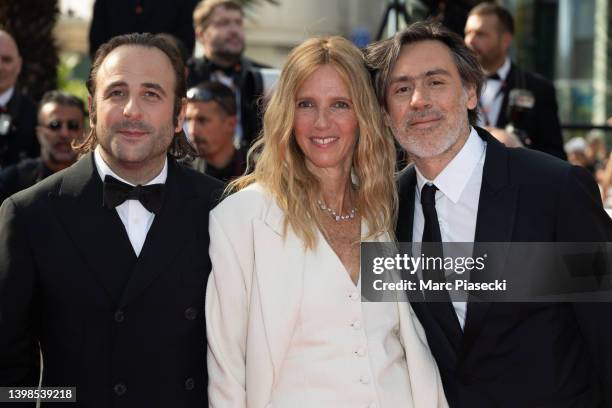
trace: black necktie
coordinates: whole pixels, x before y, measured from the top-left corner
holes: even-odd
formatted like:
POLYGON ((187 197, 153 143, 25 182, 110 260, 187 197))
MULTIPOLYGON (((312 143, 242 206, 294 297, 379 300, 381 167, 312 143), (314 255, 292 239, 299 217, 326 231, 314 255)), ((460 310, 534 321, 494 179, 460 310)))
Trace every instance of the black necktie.
POLYGON ((501 81, 501 78, 498 73, 494 73, 487 75, 487 79, 495 80, 500 81, 501 81))
POLYGON ((120 205, 127 200, 131 199, 140 201, 144 208, 157 215, 161 209, 163 201, 164 184, 152 184, 144 186, 140 185, 134 186, 124 183, 109 175, 106 175, 104 180, 103 193, 103 205, 108 208, 114 208, 120 205))
MULTIPOLYGON (((423 232, 422 243, 429 243, 423 245, 422 250, 423 255, 427 257, 443 257, 443 249, 440 228, 437 214, 435 206, 435 195, 438 188, 432 184, 425 184, 422 189, 421 194, 421 203, 425 222, 423 232)), ((461 336, 461 328, 449 295, 448 291, 444 290, 437 291, 425 291, 425 300, 433 301, 427 305, 432 314, 446 333, 454 347, 458 347, 457 339, 461 336)), ((446 283, 444 268, 434 268, 423 271, 423 280, 431 279, 433 282, 442 283, 446 283)))

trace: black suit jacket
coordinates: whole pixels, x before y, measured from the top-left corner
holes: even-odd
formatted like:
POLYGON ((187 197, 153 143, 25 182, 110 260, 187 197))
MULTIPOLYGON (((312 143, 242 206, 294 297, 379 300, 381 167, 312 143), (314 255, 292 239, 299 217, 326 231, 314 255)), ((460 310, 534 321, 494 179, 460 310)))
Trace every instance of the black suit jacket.
POLYGON ((34 158, 39 156, 40 152, 40 147, 37 139, 35 130, 37 123, 37 109, 35 104, 30 98, 19 91, 16 86, 13 94, 6 107, 8 113, 11 117, 11 127, 7 135, 0 135, 0 168, 17 163, 26 158, 34 158))
POLYGON ((216 203, 220 182, 180 166, 170 159, 163 206, 160 214, 156 215, 139 257, 135 255, 117 211, 102 206, 102 183, 95 166, 92 154, 88 154, 74 165, 7 199, 0 208, 0 386, 35 386, 38 382, 36 347, 40 344, 44 366, 42 384, 46 386, 76 386, 78 404, 65 404, 71 407, 201 407, 206 405, 206 377, 204 303, 205 286, 211 266, 208 254, 208 212, 216 203))
POLYGON ((534 107, 528 110, 518 123, 514 123, 515 127, 525 131, 531 142, 530 148, 548 153, 565 160, 566 156, 563 146, 562 132, 558 115, 558 110, 555 89, 552 83, 543 77, 521 69, 513 63, 504 84, 502 105, 496 126, 503 129, 509 122, 508 109, 510 92, 515 88, 526 89, 532 92, 535 99, 534 107))
MULTIPOLYGON (((426 303, 413 303, 413 307, 426 331, 428 342, 439 366, 447 398, 451 407, 472 408, 515 407, 611 407, 612 400, 612 303, 479 303, 468 303, 464 333, 455 338, 447 336, 432 316, 426 303)), ((612 240, 612 222, 603 209, 597 187, 591 175, 583 169, 533 150, 507 148, 482 129, 478 129, 480 136, 487 142, 486 155, 476 223, 475 242, 599 242, 612 240)), ((403 172, 399 180, 400 208, 396 233, 400 242, 412 241, 416 174, 412 165, 403 172)))

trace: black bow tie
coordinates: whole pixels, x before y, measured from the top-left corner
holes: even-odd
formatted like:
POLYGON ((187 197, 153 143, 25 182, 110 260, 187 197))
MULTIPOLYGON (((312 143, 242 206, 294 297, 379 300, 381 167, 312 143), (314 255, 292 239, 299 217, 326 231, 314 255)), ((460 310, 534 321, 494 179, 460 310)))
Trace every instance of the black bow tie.
POLYGON ((114 208, 120 205, 127 200, 137 200, 149 211, 155 214, 160 212, 163 200, 164 188, 164 184, 152 184, 144 186, 142 185, 132 186, 118 180, 110 175, 106 175, 103 184, 103 205, 108 208, 114 208))
POLYGON ((501 78, 498 73, 494 73, 487 75, 487 79, 495 80, 500 81, 501 81, 501 78))

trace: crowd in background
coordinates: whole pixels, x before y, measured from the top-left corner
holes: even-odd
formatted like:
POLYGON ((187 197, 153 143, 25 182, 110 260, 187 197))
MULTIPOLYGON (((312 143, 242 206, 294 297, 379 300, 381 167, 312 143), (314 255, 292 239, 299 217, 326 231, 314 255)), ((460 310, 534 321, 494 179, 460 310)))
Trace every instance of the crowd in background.
MULTIPOLYGON (((268 67, 265 63, 254 61, 244 55, 245 46, 244 13, 240 2, 221 0, 186 0, 171 4, 163 1, 127 3, 119 0, 98 0, 94 3, 89 45, 92 58, 100 45, 116 35, 132 32, 164 33, 176 44, 187 66, 188 104, 185 131, 200 156, 185 164, 227 182, 246 172, 247 151, 261 131, 263 84, 261 69, 268 67), (192 57, 195 41, 203 45, 203 57, 192 57)), ((604 132, 591 132, 586 138, 575 137, 563 143, 554 89, 551 82, 538 75, 521 69, 508 57, 514 31, 512 16, 500 14, 483 2, 466 15, 465 42, 477 55, 488 77, 482 93, 479 124, 508 146, 532 148, 546 152, 588 169, 598 181, 604 201, 612 208, 612 163, 604 132)), ((82 107, 83 116, 67 123, 62 112, 45 112, 49 94, 40 101, 32 101, 20 88, 18 79, 22 63, 18 47, 10 33, 0 30, 0 201, 12 194, 73 163, 74 157, 58 162, 56 152, 82 139, 87 131, 85 101, 78 101, 75 96, 65 95, 51 105, 82 107), (52 143, 45 142, 48 138, 60 140, 52 143)))

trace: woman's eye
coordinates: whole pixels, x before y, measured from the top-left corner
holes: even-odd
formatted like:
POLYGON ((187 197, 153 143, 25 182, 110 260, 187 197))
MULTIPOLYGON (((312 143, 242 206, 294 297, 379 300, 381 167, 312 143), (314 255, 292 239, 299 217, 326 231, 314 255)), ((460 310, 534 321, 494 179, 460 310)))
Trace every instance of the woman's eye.
POLYGON ((333 106, 335 108, 345 109, 350 107, 348 103, 343 101, 338 101, 334 103, 333 106))
POLYGON ((297 106, 299 108, 306 108, 314 106, 312 105, 314 104, 310 101, 305 100, 303 101, 298 101, 297 106))

